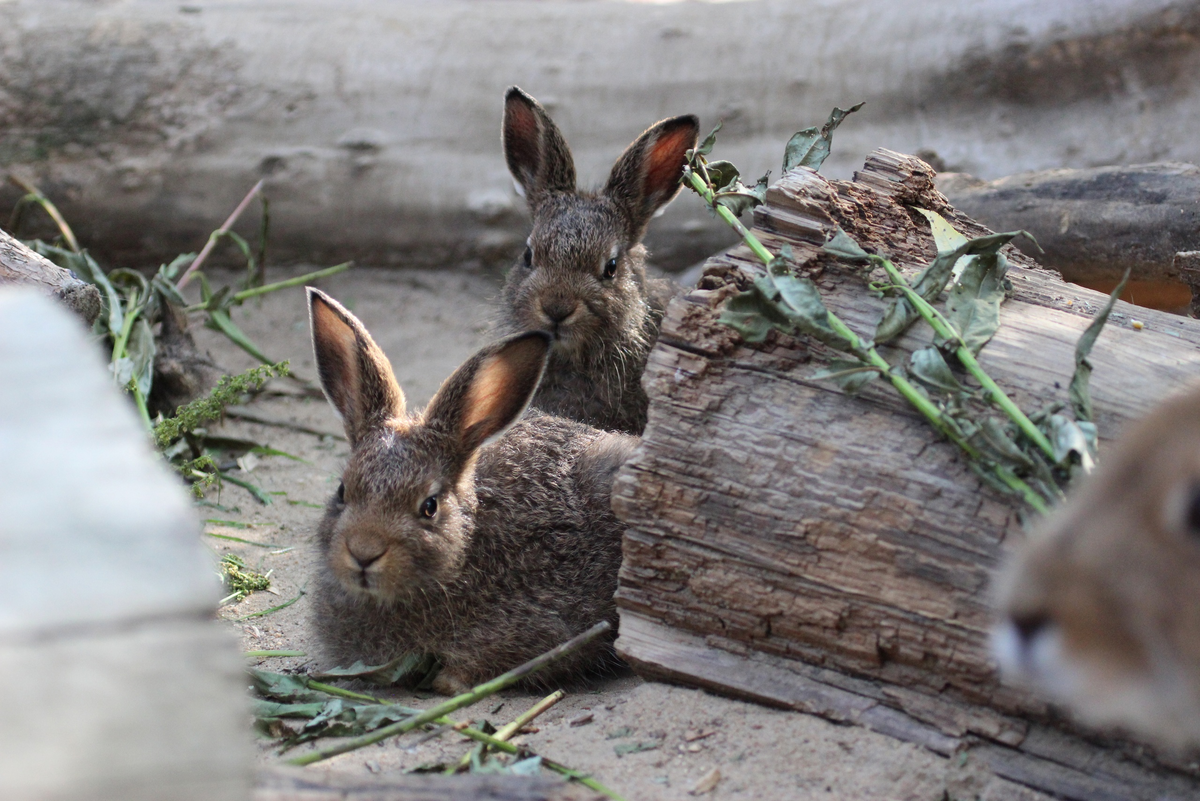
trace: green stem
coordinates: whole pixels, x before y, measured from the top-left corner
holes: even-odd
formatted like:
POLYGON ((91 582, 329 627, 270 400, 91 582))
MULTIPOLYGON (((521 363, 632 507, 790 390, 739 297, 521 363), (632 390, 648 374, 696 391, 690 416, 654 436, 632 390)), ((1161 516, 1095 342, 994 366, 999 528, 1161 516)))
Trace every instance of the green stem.
MULTIPOLYGON (((495 739, 507 742, 524 727, 562 699, 565 695, 564 691, 557 690, 534 705, 495 733, 495 739)), ((445 773, 452 774, 465 769, 470 765, 472 756, 468 753, 462 757, 459 763, 446 768, 445 773)), ((487 745, 481 744, 477 747, 480 757, 486 751, 487 745)))
POLYGON ((957 331, 929 302, 912 288, 893 263, 885 259, 880 262, 894 285, 901 290, 916 309, 940 337, 957 343, 955 354, 966 370, 980 383, 993 403, 1012 419, 1023 433, 1043 451, 1053 464, 1056 460, 1053 446, 1048 439, 982 368, 957 331))
POLYGON ((240 303, 247 299, 266 294, 278 290, 304 284, 310 281, 334 275, 342 272, 349 268, 353 262, 345 262, 338 265, 293 278, 240 291, 234 294, 232 298, 233 302, 240 303))
POLYGON ((149 413, 146 400, 137 384, 136 380, 131 382, 131 389, 138 412, 148 432, 153 433, 154 426, 149 413))
POLYGON ((714 193, 694 170, 689 170, 688 176, 693 188, 705 201, 720 216, 736 231, 740 234, 745 242, 750 248, 765 264, 769 264, 774 257, 729 209, 722 205, 716 203, 714 193))
MULTIPOLYGON (((547 768, 554 771, 591 789, 617 801, 625 801, 622 796, 585 774, 543 757, 542 764, 547 768)), ((503 752, 514 755, 520 753, 520 749, 512 744, 478 730, 467 727, 459 730, 461 734, 503 752)))
POLYGON ((408 719, 386 726, 368 734, 288 760, 289 764, 304 766, 344 753, 373 744, 424 725, 461 708, 475 703, 521 680, 578 649, 610 629, 612 624, 602 621, 577 637, 526 663, 495 678, 408 719))

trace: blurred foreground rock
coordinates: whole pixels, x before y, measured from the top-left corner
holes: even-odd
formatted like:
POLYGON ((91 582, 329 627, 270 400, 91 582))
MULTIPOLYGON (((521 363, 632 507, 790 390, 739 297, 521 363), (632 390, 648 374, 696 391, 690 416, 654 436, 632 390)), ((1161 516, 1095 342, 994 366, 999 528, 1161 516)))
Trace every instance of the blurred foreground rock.
POLYGON ((199 542, 197 520, 183 489, 156 458, 128 400, 119 394, 78 320, 35 290, 0 287, 0 686, 0 798, 10 801, 69 799, 243 801, 249 797, 252 767, 241 665, 234 638, 212 619, 219 588, 214 568, 199 542))

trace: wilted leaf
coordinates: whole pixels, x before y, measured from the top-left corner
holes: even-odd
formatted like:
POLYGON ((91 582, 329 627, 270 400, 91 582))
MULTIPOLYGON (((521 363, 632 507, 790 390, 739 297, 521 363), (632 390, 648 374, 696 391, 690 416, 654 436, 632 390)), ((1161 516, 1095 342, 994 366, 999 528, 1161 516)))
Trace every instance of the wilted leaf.
POLYGON ((323 704, 330 698, 327 694, 308 688, 306 677, 276 673, 248 667, 246 671, 256 692, 263 697, 295 704, 319 702, 323 704))
POLYGON ((817 371, 810 378, 814 380, 831 380, 841 389, 848 394, 855 394, 864 386, 879 375, 878 369, 858 361, 842 359, 833 359, 826 368, 817 371))
POLYGON ((705 167, 712 185, 716 191, 721 191, 737 182, 740 176, 738 168, 729 161, 717 160, 706 163, 705 167))
POLYGON ((530 776, 535 776, 540 773, 542 765, 542 756, 534 756, 517 761, 508 766, 508 773, 513 775, 530 776))
POLYGON ((1017 444, 1006 429, 993 418, 987 417, 979 422, 977 430, 971 440, 979 448, 990 455, 997 461, 1003 464, 1028 470, 1033 468, 1034 464, 1030 458, 1017 444))
POLYGON ((1100 310, 1078 340, 1075 352, 1075 361, 1076 367, 1069 386, 1068 395, 1076 420, 1090 422, 1093 418, 1093 412, 1089 386, 1092 367, 1088 357, 1116 302, 1129 279, 1130 271, 1126 270, 1121 282, 1115 287, 1104 307, 1100 310))
POLYGON ((914 208, 929 221, 936 247, 938 252, 951 251, 961 246, 967 242, 968 238, 959 232, 938 213, 920 208, 914 208))
POLYGON ((823 251, 841 259, 855 263, 859 263, 867 260, 872 257, 851 237, 839 226, 834 236, 822 247, 823 251))
POLYGON ((820 128, 812 127, 801 130, 792 136, 785 149, 783 168, 784 173, 799 166, 807 167, 818 171, 830 152, 833 131, 842 123, 846 116, 859 110, 864 103, 861 102, 845 110, 835 107, 824 125, 820 128))
POLYGON ((689 161, 693 160, 695 156, 706 156, 711 153, 716 141, 717 135, 723 125, 723 121, 719 121, 697 148, 689 151, 686 156, 689 161))
POLYGON ((740 216, 744 211, 753 209, 764 202, 768 186, 769 172, 761 177, 754 187, 747 187, 739 181, 735 179, 732 185, 717 193, 714 198, 716 203, 729 209, 736 216, 740 216))
POLYGON ((755 343, 763 341, 771 329, 777 328, 786 331, 791 330, 791 323, 779 306, 767 293, 775 294, 768 277, 763 277, 756 280, 750 289, 730 298, 726 303, 718 321, 739 331, 746 343, 755 343))
POLYGON ((135 383, 142 397, 147 399, 151 388, 156 347, 154 336, 150 326, 144 316, 139 316, 134 323, 126 346, 126 350, 132 367, 131 378, 135 383))
POLYGON ((945 360, 940 350, 933 345, 913 352, 910 358, 909 373, 927 385, 943 392, 953 394, 965 392, 964 387, 958 382, 945 360))
MULTIPOLYGON (((1054 448, 1054 460, 1059 467, 1067 467, 1077 462, 1085 472, 1090 472, 1094 466, 1095 446, 1094 425, 1090 436, 1080 424, 1064 416, 1055 414, 1048 417, 1043 427, 1054 448)), ((1091 426, 1090 422, 1084 425, 1091 426)))
POLYGON ((950 290, 946 305, 946 319, 959 334, 964 344, 973 354, 977 354, 992 337, 1000 325, 1000 306, 1004 299, 1009 285, 1005 275, 1007 271, 1007 261, 1002 253, 977 255, 967 263, 959 279, 950 290))
MULTIPOLYGON (((211 328, 225 334, 228 338, 252 356, 267 364, 273 364, 272 360, 263 353, 236 325, 225 311, 218 309, 209 309, 207 325, 211 328)), ((223 291, 229 288, 224 286, 223 291)))
POLYGON ((432 657, 417 653, 411 653, 397 658, 383 665, 368 666, 359 661, 348 667, 333 668, 321 673, 313 674, 313 678, 320 680, 354 678, 361 679, 382 686, 394 685, 415 674, 424 675, 428 670, 432 657))

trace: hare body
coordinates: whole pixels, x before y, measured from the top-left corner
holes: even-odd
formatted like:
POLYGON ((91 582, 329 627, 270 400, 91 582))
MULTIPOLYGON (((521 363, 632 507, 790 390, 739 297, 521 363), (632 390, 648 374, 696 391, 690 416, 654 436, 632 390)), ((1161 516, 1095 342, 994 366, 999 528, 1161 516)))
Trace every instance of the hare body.
POLYGON ((641 375, 658 332, 671 288, 667 281, 648 279, 645 269, 646 250, 641 243, 649 219, 678 193, 687 150, 697 144, 698 120, 690 115, 663 120, 646 130, 617 161, 603 190, 593 193, 577 191, 573 159, 564 138, 546 112, 533 98, 513 86, 506 95, 503 140, 508 166, 529 204, 534 222, 524 255, 506 276, 497 328, 506 333, 545 329, 555 337, 546 372, 532 403, 538 408, 604 429, 640 434, 645 425, 648 399, 641 385, 641 375))
POLYGON ((1000 618, 993 641, 1002 669, 1037 685, 1074 708, 1084 721, 1127 726, 1147 737, 1169 744, 1200 743, 1200 392, 1165 403, 1130 430, 1081 488, 1031 536, 996 582, 1000 618))
MULTIPOLYGON (((344 418, 352 449, 338 494, 330 501, 318 530, 318 559, 313 622, 326 657, 333 662, 379 664, 409 653, 435 654, 443 666, 434 688, 454 693, 521 664, 604 620, 617 623, 614 602, 623 528, 610 509, 610 491, 615 472, 636 444, 636 439, 533 411, 520 420, 543 367, 550 340, 543 334, 523 334, 484 349, 451 375, 423 413, 408 413, 385 358, 356 319, 330 299, 310 289, 315 346, 323 387, 344 418)), ((597 642, 533 676, 533 685, 562 680, 612 663, 611 642, 597 642)))

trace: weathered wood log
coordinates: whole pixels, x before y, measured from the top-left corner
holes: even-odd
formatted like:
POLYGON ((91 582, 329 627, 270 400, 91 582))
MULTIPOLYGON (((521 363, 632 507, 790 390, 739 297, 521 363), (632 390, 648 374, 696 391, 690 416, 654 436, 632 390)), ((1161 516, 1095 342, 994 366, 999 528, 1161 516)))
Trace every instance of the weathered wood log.
POLYGON ((471 774, 454 776, 407 774, 372 777, 353 774, 323 773, 300 770, 275 769, 259 773, 253 797, 255 801, 602 801, 603 796, 577 784, 571 784, 556 776, 527 777, 471 774))
MULTIPOLYGON (((969 748, 999 776, 1068 798, 1191 797, 1200 790, 1200 772, 1106 733, 1082 732, 1034 697, 1000 683, 988 651, 988 579, 1010 539, 1023 536, 1013 504, 979 482, 952 445, 938 440, 924 420, 887 387, 871 385, 855 398, 811 378, 811 352, 803 340, 775 334, 755 347, 715 320, 725 300, 762 270, 748 250, 740 246, 711 260, 697 290, 672 302, 644 379, 652 403, 643 445, 616 478, 613 508, 629 524, 618 599, 621 610, 620 653, 641 672, 867 726, 946 754, 969 748)), ((817 251, 839 226, 911 275, 936 253, 928 225, 913 207, 937 210, 968 236, 987 230, 950 206, 933 185, 933 170, 917 159, 877 150, 852 182, 832 181, 800 168, 775 183, 755 215, 756 232, 770 250, 792 245, 800 272, 814 278, 831 309, 868 336, 883 308, 856 273, 817 251)), ((986 370, 1026 409, 1064 398, 1076 341, 1105 297, 1065 282, 1008 246, 1013 294, 1003 307, 1000 331, 979 357, 986 370)), ((1140 331, 1129 325, 1135 307, 1120 303, 1094 351, 1093 397, 1103 442, 1158 399, 1200 373, 1200 322, 1139 308, 1140 331)), ((894 364, 930 340, 930 331, 921 323, 885 351, 894 364)))
POLYGON ((80 279, 69 271, 54 264, 0 229, 0 285, 11 284, 23 284, 32 285, 57 298, 76 313, 90 326, 101 312, 101 300, 98 288, 80 279))
POLYGON ((146 433, 72 316, 30 288, 0 287, 0 683, 6 688, 0 710, 0 798, 10 801, 89 799, 244 801, 250 794, 252 768, 242 662, 233 635, 213 619, 219 587, 212 558, 199 543, 199 528, 185 490, 152 453, 146 433))
POLYGON ((1200 290, 1200 281, 1182 269, 1176 254, 1200 249, 1200 168, 1190 164, 1160 163, 1134 166, 1052 170, 1019 174, 984 183, 954 178, 937 183, 955 207, 996 231, 1025 229, 1033 233, 1044 254, 1026 240, 1017 242, 1017 247, 1047 267, 1057 270, 1066 280, 1108 292, 1129 269, 1132 281, 1124 296, 1140 304, 1184 312, 1190 308, 1195 293, 1188 281, 1200 290))

